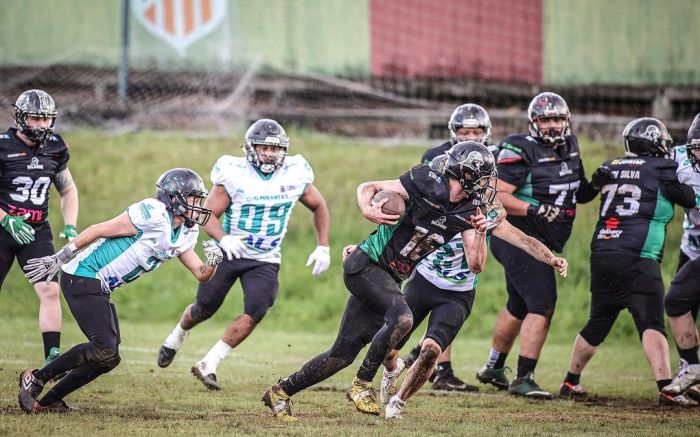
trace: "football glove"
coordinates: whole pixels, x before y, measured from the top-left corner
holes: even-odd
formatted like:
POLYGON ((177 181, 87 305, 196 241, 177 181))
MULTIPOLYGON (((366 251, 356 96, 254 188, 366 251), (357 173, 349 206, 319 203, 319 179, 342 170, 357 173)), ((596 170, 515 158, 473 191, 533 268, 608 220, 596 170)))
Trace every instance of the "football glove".
POLYGON ((219 242, 219 246, 226 255, 228 260, 232 260, 233 258, 240 259, 246 247, 245 243, 242 240, 243 237, 240 236, 236 237, 237 236, 225 235, 219 242))
POLYGON ((26 272, 25 275, 31 283, 37 283, 43 278, 45 278, 47 285, 61 268, 61 266, 72 258, 76 251, 76 247, 74 243, 69 243, 54 255, 29 259, 23 268, 26 272))
POLYGON ((596 169, 592 175, 591 180, 592 184, 595 189, 599 190, 605 185, 606 185, 609 180, 612 176, 612 173, 609 167, 601 166, 596 169))
POLYGON ((206 263, 208 265, 211 267, 216 267, 223 259, 223 255, 222 251, 218 245, 216 244, 214 240, 207 240, 202 242, 206 263))
POLYGON ((322 246, 318 245, 315 249, 309 256, 307 260, 306 267, 310 266, 313 262, 314 265, 312 271, 312 276, 318 276, 322 273, 327 270, 330 265, 330 248, 327 246, 322 246))
POLYGON ((538 205, 531 205, 528 207, 527 214, 530 217, 537 217, 549 223, 556 221, 559 216, 560 212, 560 208, 557 206, 545 203, 541 203, 538 205))
POLYGON ((77 236, 78 234, 77 229, 75 225, 67 224, 66 224, 64 229, 63 231, 59 233, 59 238, 63 239, 67 239, 70 242, 74 240, 77 236))
POLYGON ((10 234, 15 241, 20 244, 27 244, 33 241, 35 232, 31 225, 25 223, 25 220, 29 218, 30 214, 26 214, 22 216, 14 216, 7 214, 0 223, 3 229, 10 234))

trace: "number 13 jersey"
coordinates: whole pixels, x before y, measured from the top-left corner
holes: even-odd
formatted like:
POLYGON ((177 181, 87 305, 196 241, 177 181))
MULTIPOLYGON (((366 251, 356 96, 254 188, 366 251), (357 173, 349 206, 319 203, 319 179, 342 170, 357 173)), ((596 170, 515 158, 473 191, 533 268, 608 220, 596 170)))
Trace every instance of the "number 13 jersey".
POLYGON ((279 264, 281 260, 280 246, 287 231, 288 221, 292 210, 296 203, 303 195, 308 184, 313 183, 314 175, 309 163, 300 155, 287 156, 282 166, 270 174, 261 173, 257 168, 248 163, 246 158, 224 155, 217 160, 211 172, 211 180, 213 184, 223 186, 231 200, 220 220, 226 234, 242 238, 246 246, 242 257, 255 260, 279 264))

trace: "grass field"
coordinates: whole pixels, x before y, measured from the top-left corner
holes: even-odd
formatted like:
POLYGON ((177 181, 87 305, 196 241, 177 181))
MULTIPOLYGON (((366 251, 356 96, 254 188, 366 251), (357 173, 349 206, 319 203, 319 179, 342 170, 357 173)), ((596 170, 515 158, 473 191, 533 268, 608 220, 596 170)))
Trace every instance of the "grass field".
MULTIPOLYGON (((189 367, 204 354, 223 329, 222 324, 208 323, 194 330, 170 368, 160 370, 155 363, 158 346, 172 326, 164 323, 122 322, 122 363, 117 369, 68 397, 67 402, 81 411, 67 415, 24 415, 17 406, 17 378, 20 370, 38 364, 41 348, 34 331, 34 322, 28 319, 3 320, 14 332, 10 339, 5 333, 0 343, 3 353, 0 363, 0 435, 183 435, 246 434, 337 435, 465 435, 469 434, 570 435, 592 434, 607 435, 697 435, 700 419, 697 410, 680 410, 657 407, 655 403, 655 385, 638 343, 617 340, 604 346, 588 368, 582 382, 599 398, 585 404, 561 400, 538 402, 515 399, 484 386, 479 394, 445 394, 425 389, 409 401, 404 420, 390 422, 358 413, 345 399, 344 391, 354 375, 355 365, 318 386, 296 395, 294 408, 301 421, 290 425, 278 423, 258 399, 266 387, 294 371, 309 358, 328 347, 333 339, 332 333, 298 333, 260 328, 220 366, 218 375, 224 389, 219 392, 209 392, 189 374, 189 367)), ((472 381, 489 347, 488 340, 472 338, 468 330, 457 340, 454 361, 457 373, 472 381)), ((545 348, 537 379, 546 389, 555 390, 564 374, 570 349, 570 344, 549 343, 545 348)), ((65 345, 83 341, 82 335, 70 322, 66 327, 65 345)))

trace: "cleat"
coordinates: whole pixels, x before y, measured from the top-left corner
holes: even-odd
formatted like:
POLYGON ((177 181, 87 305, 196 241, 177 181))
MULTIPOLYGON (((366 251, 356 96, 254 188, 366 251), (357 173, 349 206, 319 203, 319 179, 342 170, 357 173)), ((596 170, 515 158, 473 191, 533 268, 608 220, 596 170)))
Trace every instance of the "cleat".
POLYGON ((588 393, 580 384, 574 385, 566 381, 564 381, 560 386, 559 395, 564 398, 577 399, 581 399, 587 397, 588 393))
POLYGON ((432 390, 454 391, 475 392, 480 391, 478 387, 464 382, 454 375, 452 369, 442 372, 436 371, 432 374, 436 375, 432 386, 432 390))
POLYGON ((50 413, 61 414, 70 413, 78 411, 78 409, 68 406, 63 400, 59 400, 47 405, 42 405, 37 401, 34 403, 33 410, 34 413, 50 413))
POLYGON ((291 422, 298 421, 297 417, 293 416, 291 410, 292 402, 290 398, 278 384, 276 384, 268 388, 263 394, 261 399, 265 405, 270 408, 274 416, 278 419, 284 421, 291 422))
POLYGON ((177 352, 177 350, 169 348, 164 345, 162 345, 159 351, 157 361, 157 365, 162 368, 168 367, 172 362, 177 352))
POLYGON ((700 364, 689 365, 685 360, 681 360, 680 370, 671 383, 662 389, 662 392, 672 395, 678 395, 682 394, 692 387, 700 383, 700 364))
POLYGON ((19 379, 19 391, 18 398, 19 404, 22 410, 27 413, 32 413, 34 410, 34 405, 37 398, 43 389, 43 385, 33 374, 36 369, 32 370, 26 370, 21 373, 19 379))
POLYGON ((509 394, 516 396, 520 396, 532 399, 550 400, 553 399, 552 394, 540 388, 534 380, 534 372, 527 372, 524 377, 515 378, 510 385, 508 389, 509 394))
POLYGON ((693 407, 698 406, 698 402, 690 399, 683 395, 676 395, 668 394, 663 392, 659 392, 658 402, 660 406, 683 407, 693 407))
POLYGON ((386 405, 385 410, 385 419, 403 419, 402 414, 403 410, 405 406, 405 401, 401 400, 398 396, 394 395, 390 399, 386 405))
POLYGON ((485 365, 477 372, 476 376, 477 380, 484 384, 490 384, 494 386, 500 390, 507 390, 510 385, 509 381, 505 373, 512 370, 510 368, 506 367, 499 369, 489 368, 485 365))
POLYGON ((418 345, 418 346, 411 350, 403 359, 405 363, 406 368, 410 368, 413 364, 418 358, 420 353, 420 345, 418 345))
POLYGON ((406 367, 404 359, 398 357, 397 362, 397 366, 395 370, 390 372, 384 368, 380 388, 380 403, 386 406, 389 401, 397 392, 397 379, 406 367))
POLYGON ((220 390, 221 388, 217 380, 215 373, 211 372, 212 373, 207 372, 204 364, 202 361, 198 361, 191 369, 191 373, 209 390, 220 390))
POLYGON ((683 396, 700 404, 700 384, 692 386, 683 393, 683 396))
POLYGON ((355 377, 351 385, 346 392, 347 399, 354 404, 358 411, 366 414, 379 415, 379 407, 376 398, 376 394, 370 383, 372 382, 363 381, 355 377))

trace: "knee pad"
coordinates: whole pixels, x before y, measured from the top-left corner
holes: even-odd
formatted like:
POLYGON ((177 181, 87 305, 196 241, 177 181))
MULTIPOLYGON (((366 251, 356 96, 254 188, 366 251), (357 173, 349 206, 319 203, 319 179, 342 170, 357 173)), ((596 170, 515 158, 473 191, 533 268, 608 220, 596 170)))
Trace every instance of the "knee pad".
POLYGON ((87 348, 86 353, 88 360, 101 370, 106 373, 117 367, 121 360, 120 356, 116 348, 106 347, 99 347, 90 343, 87 348))
POLYGON ((190 308, 190 315, 193 320, 198 323, 202 322, 213 316, 216 310, 206 308, 202 306, 196 301, 190 308))
POLYGON ((258 304, 249 308, 245 308, 245 313, 251 317, 255 322, 256 324, 260 322, 264 317, 269 309, 272 305, 272 303, 269 304, 261 302, 258 302, 258 304))
POLYGON ((678 317, 683 315, 696 309, 694 306, 689 304, 688 302, 681 299, 676 299, 676 294, 672 292, 675 291, 671 288, 664 298, 664 306, 666 314, 670 317, 678 317))
POLYGON ((600 345, 605 339, 609 330, 606 333, 602 327, 591 325, 590 320, 579 333, 590 345, 596 347, 600 345))

